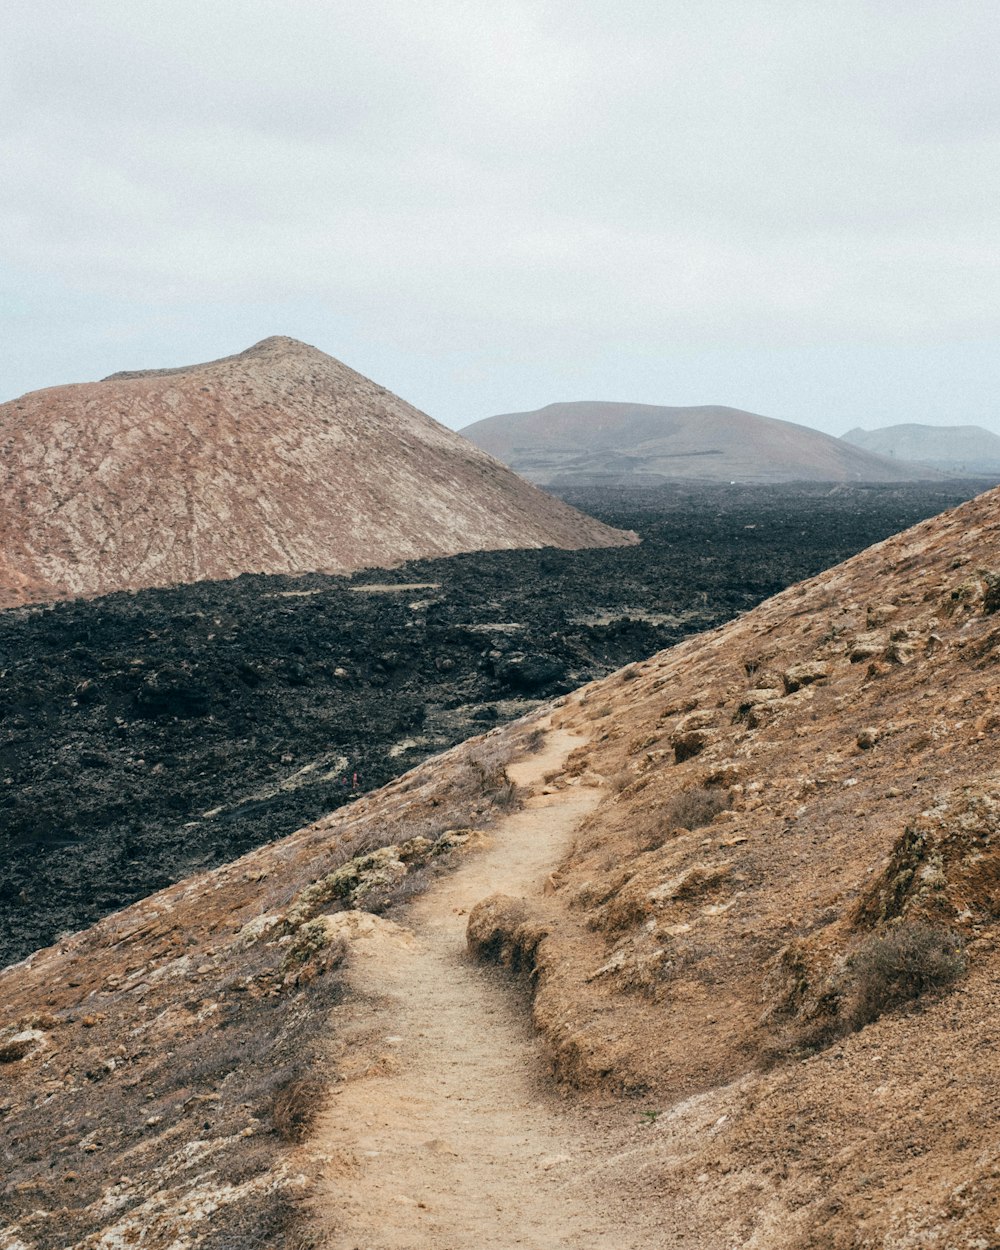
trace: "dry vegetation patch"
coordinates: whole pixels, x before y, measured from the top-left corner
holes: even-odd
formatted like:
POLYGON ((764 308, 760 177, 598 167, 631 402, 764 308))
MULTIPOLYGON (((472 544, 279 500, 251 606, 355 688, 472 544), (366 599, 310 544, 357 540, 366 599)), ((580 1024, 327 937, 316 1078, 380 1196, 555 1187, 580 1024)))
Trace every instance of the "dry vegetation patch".
POLYGON ((844 995, 846 1001, 845 1020, 854 1029, 861 1028, 877 1019, 887 1011, 949 986, 965 972, 966 959, 961 939, 955 934, 920 923, 898 925, 884 934, 872 935, 862 941, 847 960, 847 983, 844 995))

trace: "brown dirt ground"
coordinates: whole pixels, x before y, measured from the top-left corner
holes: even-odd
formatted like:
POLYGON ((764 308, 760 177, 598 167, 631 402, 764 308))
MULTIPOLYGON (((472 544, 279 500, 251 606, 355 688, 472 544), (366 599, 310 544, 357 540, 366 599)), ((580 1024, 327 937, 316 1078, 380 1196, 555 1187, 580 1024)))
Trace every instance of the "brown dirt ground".
POLYGON ((551 1087, 537 1037, 530 1031, 521 994, 467 956, 465 930, 470 910, 485 896, 497 893, 542 904, 545 880, 564 854, 579 822, 597 803, 597 792, 578 783, 554 790, 540 787, 544 775, 560 766, 579 738, 558 730, 548 736, 544 751, 508 769, 517 784, 534 790, 521 810, 497 826, 488 848, 472 856, 408 910, 405 926, 370 919, 351 946, 347 978, 352 995, 335 1013, 335 1066, 340 1078, 313 1143, 325 1161, 325 1174, 314 1204, 324 1247, 396 1250, 401 1247, 522 1246, 542 1250, 583 1245, 615 1249, 649 1244, 606 1181, 606 1160, 619 1146, 620 1133, 586 1120, 558 1098, 551 1087))

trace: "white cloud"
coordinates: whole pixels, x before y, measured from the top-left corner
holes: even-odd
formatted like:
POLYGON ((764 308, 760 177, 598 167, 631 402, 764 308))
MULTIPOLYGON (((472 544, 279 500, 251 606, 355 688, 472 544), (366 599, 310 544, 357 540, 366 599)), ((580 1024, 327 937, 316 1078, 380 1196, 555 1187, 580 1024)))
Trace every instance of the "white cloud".
MULTIPOLYGON (((7 0, 0 30, 12 69, 2 90, 0 223, 13 289, 36 310, 7 319, 2 391, 64 380, 95 342, 117 343, 123 315, 136 318, 151 352, 159 334, 164 357, 195 339, 198 308, 252 306, 265 334, 316 322, 319 308, 372 360, 409 362, 415 383, 440 368, 430 393, 445 417, 482 416, 548 364, 552 399, 583 375, 593 387, 666 385, 662 362, 727 388, 738 383, 748 351, 773 361, 763 396, 771 412, 816 396, 790 355, 840 351, 847 371, 860 353, 883 349, 889 370, 924 348, 949 369, 968 368, 968 346, 996 336, 1000 312, 994 205, 1000 201, 1000 96, 993 67, 1000 11, 986 2, 714 0, 695 3, 443 0, 363 2, 247 0, 60 3, 7 0), (86 331, 51 308, 51 347, 37 346, 47 292, 61 289, 90 312, 86 331)), ((988 421, 998 373, 984 361, 974 419, 988 421)), ((859 416, 821 403, 799 417, 845 428, 859 416)), ((214 341, 219 326, 206 316, 204 356, 246 344, 214 341)), ((921 419, 968 420, 969 376, 963 378, 964 411, 924 413, 921 419)), ((900 400, 911 408, 917 392, 900 376, 900 400)), ((681 402, 668 391, 643 398, 681 402)))

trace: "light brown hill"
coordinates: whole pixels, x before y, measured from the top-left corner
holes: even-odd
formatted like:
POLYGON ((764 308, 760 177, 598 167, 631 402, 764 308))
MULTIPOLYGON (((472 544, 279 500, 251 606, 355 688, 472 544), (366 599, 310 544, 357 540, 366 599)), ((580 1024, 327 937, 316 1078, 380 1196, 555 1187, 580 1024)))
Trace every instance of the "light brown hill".
POLYGON ((555 403, 535 411, 499 415, 473 423, 461 431, 467 438, 535 483, 551 486, 590 484, 650 484, 677 479, 752 482, 825 481, 846 482, 909 481, 940 477, 936 470, 880 456, 807 427, 726 407, 674 407, 602 402, 555 403))
POLYGON ((0 406, 3 483, 0 492, 0 607, 31 600, 235 576, 244 572, 344 571, 469 550, 543 546, 577 547, 611 545, 635 541, 545 495, 412 406, 318 350, 288 338, 270 338, 236 356, 187 368, 118 374, 101 382, 42 389, 0 406))
POLYGON ((573 1245, 756 1250, 982 1250, 1000 1237, 1000 1025, 1000 489, 876 546, 725 625, 561 699, 543 719, 513 724, 428 762, 380 792, 232 865, 179 884, 0 974, 4 1181, 0 1243, 67 1249, 135 1240, 154 1250, 246 1218, 243 1245, 282 1246, 283 1201, 297 1202, 318 1172, 326 1246, 356 1245, 365 1193, 393 1212, 394 1235, 373 1224, 371 1246, 435 1245, 427 1230, 456 1212, 461 1193, 490 1193, 488 1167, 498 1167, 498 1213, 480 1205, 478 1244, 552 1246, 538 1187, 550 1186, 552 1211, 576 1222, 573 1245), (478 955, 520 966, 553 1070, 584 1110, 564 1113, 510 1070, 525 1053, 493 985, 470 986, 476 1046, 491 1062, 471 1063, 464 1037, 447 1035, 425 979, 433 955, 443 976, 472 975, 445 935, 472 905, 469 942, 478 955), (881 939, 929 931, 964 953, 965 973, 858 1026, 864 955, 881 939), (507 854, 544 862, 537 842, 578 810, 571 849, 536 888, 508 884, 507 854), (481 1146, 428 1135, 437 1097, 446 1099, 456 1133, 476 1105, 503 1109, 503 1137, 484 1119, 481 1146), (458 868, 395 927, 365 914, 387 895, 413 892, 436 861, 458 868), (484 838, 440 831, 484 825, 492 817, 493 870, 471 874, 480 891, 513 890, 515 899, 461 894, 466 852, 484 838), (533 746, 533 727, 546 741, 539 769, 517 765, 526 803, 516 818, 504 817, 503 762, 533 746), (328 1019, 339 964, 347 959, 349 995, 328 1019), (559 1154, 518 1157, 518 1142, 552 1141, 559 1154), (326 1087, 327 1108, 317 1137, 305 1122, 326 1087), (295 1065, 325 1030, 307 1079, 295 1065), (532 1227, 515 1220, 519 1174, 532 1227), (381 841, 395 847, 362 860, 351 855, 381 841))

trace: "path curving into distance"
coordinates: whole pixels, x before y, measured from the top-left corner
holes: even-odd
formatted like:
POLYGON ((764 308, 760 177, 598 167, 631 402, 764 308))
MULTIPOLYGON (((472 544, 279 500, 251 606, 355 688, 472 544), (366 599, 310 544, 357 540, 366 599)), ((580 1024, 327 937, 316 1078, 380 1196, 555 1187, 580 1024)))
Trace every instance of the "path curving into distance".
POLYGON ((497 825, 490 848, 469 858, 409 908, 407 928, 384 921, 370 923, 352 944, 348 973, 352 999, 336 1013, 337 1036, 344 1039, 343 1083, 336 1087, 312 1144, 325 1166, 315 1210, 325 1246, 333 1250, 511 1250, 512 1246, 535 1250, 631 1250, 649 1240, 622 1227, 622 1199, 603 1193, 599 1174, 611 1144, 578 1110, 566 1106, 547 1080, 544 1059, 521 992, 501 972, 476 965, 466 954, 466 922, 471 907, 494 891, 527 898, 541 895, 546 877, 558 866, 583 818, 597 803, 600 791, 576 784, 545 794, 543 777, 558 769, 581 739, 563 730, 549 730, 542 751, 508 767, 513 780, 530 792, 523 808, 497 825))

